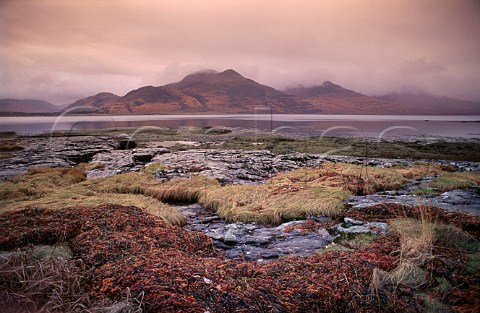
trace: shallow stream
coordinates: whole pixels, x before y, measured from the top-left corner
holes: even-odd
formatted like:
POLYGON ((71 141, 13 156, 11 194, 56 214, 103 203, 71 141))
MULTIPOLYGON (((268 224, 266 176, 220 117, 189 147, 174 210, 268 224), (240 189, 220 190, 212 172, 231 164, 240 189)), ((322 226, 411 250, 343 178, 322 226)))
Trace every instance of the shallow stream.
MULTIPOLYGON (((323 248, 333 241, 334 237, 329 234, 326 229, 321 228, 314 231, 303 231, 295 228, 295 226, 307 223, 308 220, 294 221, 288 222, 275 227, 270 227, 254 223, 230 223, 219 218, 217 215, 198 204, 193 204, 176 208, 187 217, 188 223, 184 228, 204 233, 213 239, 215 246, 224 251, 225 257, 259 261, 263 260, 274 259, 284 256, 291 255, 295 255, 299 256, 312 254, 317 250, 323 248)), ((326 217, 317 217, 309 220, 320 222, 331 221, 326 217)))

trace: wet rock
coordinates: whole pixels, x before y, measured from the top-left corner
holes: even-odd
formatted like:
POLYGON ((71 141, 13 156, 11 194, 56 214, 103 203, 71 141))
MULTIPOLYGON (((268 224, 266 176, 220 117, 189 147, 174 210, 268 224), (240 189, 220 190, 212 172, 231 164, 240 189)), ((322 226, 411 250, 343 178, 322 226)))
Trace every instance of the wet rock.
MULTIPOLYGON (((325 229, 320 229, 314 232, 302 232, 298 230, 294 230, 288 231, 289 228, 306 223, 306 221, 294 221, 282 224, 276 227, 269 227, 253 223, 230 223, 219 219, 217 215, 205 209, 198 204, 194 204, 187 206, 179 206, 178 210, 187 217, 188 223, 185 228, 204 233, 214 240, 214 243, 217 248, 224 250, 224 255, 229 258, 239 258, 249 260, 267 260, 289 255, 307 255, 313 253, 318 249, 324 248, 327 245, 334 239, 325 229)), ((326 217, 321 220, 330 220, 326 217)))

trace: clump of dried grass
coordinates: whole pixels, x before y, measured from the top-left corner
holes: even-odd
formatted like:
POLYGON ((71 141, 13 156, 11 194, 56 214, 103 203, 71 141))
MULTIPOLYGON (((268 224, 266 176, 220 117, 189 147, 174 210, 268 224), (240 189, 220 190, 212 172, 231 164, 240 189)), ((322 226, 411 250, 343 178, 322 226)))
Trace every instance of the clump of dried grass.
POLYGON ((127 295, 125 301, 114 303, 108 299, 96 298, 92 297, 87 288, 94 272, 86 266, 80 259, 73 259, 66 243, 55 246, 34 246, 13 252, 3 252, 0 256, 0 285, 5 292, 6 299, 4 310, 18 310, 29 309, 42 312, 129 312, 133 313, 142 312, 142 303, 136 299, 133 299, 127 295))
POLYGON ((127 173, 119 174, 103 178, 91 179, 85 182, 81 185, 97 192, 106 193, 140 194, 145 193, 145 190, 150 187, 159 185, 159 182, 153 179, 150 175, 138 173, 127 173))
POLYGON ((188 203, 199 202, 209 191, 219 189, 220 185, 217 180, 204 176, 196 175, 189 178, 180 178, 171 180, 160 185, 160 183, 145 190, 145 195, 151 196, 161 201, 181 203, 188 203))
MULTIPOLYGON (((58 209, 76 206, 95 207, 102 204, 115 204, 129 206, 136 206, 143 209, 147 212, 160 217, 172 225, 184 225, 187 219, 173 207, 161 202, 149 195, 144 195, 149 186, 157 186, 161 184, 147 175, 133 173, 121 174, 106 178, 95 179, 74 183, 76 180, 67 176, 81 173, 84 178, 83 172, 78 169, 35 169, 28 173, 17 178, 18 182, 25 182, 31 185, 35 185, 39 177, 31 173, 40 171, 42 177, 46 177, 45 184, 49 184, 49 180, 59 184, 56 188, 51 187, 35 197, 4 199, 1 203, 0 212, 6 212, 29 208, 39 207, 53 209, 58 209), (65 172, 66 177, 58 178, 57 176, 65 172), (28 179, 33 175, 35 179, 28 179), (60 184, 66 181, 65 185, 60 184)), ((15 185, 6 185, 12 189, 15 185)))
POLYGON ((76 166, 78 168, 84 171, 88 171, 105 168, 105 164, 100 162, 90 162, 88 163, 81 163, 76 166))
POLYGON ((86 175, 81 169, 75 168, 59 168, 35 167, 30 169, 24 174, 16 177, 10 181, 6 182, 0 184, 0 200, 6 200, 41 196, 60 188, 72 185, 86 180, 86 175))
POLYGON ((206 195, 200 199, 200 203, 206 207, 216 211, 219 216, 230 221, 255 222, 271 224, 278 224, 291 219, 305 218, 306 216, 319 215, 338 216, 341 212, 344 206, 344 200, 348 197, 348 193, 342 191, 331 187, 318 187, 298 188, 290 185, 278 186, 272 186, 267 183, 259 186, 253 186, 231 185, 213 189, 207 189, 206 195))
POLYGON ((152 175, 160 171, 164 171, 168 169, 168 166, 160 162, 154 162, 146 165, 141 169, 141 173, 144 173, 152 175))
POLYGON ((473 237, 455 226, 433 223, 433 217, 428 207, 422 207, 419 218, 398 218, 389 222, 392 230, 400 235, 399 265, 393 270, 387 273, 383 272, 372 275, 372 290, 376 293, 383 288, 384 284, 391 284, 395 286, 402 285, 412 288, 417 289, 428 283, 426 272, 422 267, 436 258, 434 251, 434 247, 462 248, 467 247, 474 241, 473 237))
POLYGON ((380 190, 397 189, 401 188, 406 181, 404 177, 394 169, 373 167, 342 163, 332 163, 326 162, 319 168, 301 168, 288 173, 280 174, 270 180, 270 183, 275 184, 296 183, 310 186, 329 187, 338 188, 354 194, 369 194, 380 190))
POLYGON ((396 171, 406 178, 411 179, 415 179, 417 180, 427 176, 431 176, 435 177, 446 173, 452 170, 443 165, 435 163, 430 163, 418 162, 412 166, 406 167, 402 166, 391 168, 396 171))
POLYGON ((400 252, 401 260, 407 260, 411 263, 417 265, 423 265, 428 260, 433 259, 434 233, 434 226, 426 219, 423 216, 420 220, 405 218, 395 220, 391 222, 392 228, 400 234, 400 238, 401 248, 400 252))

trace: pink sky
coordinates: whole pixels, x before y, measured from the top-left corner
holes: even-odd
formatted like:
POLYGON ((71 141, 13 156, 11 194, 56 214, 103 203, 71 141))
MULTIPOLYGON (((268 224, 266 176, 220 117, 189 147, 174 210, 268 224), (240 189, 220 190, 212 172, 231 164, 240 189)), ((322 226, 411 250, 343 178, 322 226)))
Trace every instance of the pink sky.
POLYGON ((189 73, 204 69, 222 70, 232 68, 255 81, 281 89, 299 84, 314 85, 329 80, 348 88, 370 95, 379 95, 391 92, 422 92, 480 101, 480 0, 351 0, 321 1, 317 0, 289 1, 212 0, 128 1, 85 0, 81 1, 55 0, 1 0, 0 5, 0 98, 39 99, 62 105, 106 90, 121 95, 144 85, 161 85, 179 80, 189 73))

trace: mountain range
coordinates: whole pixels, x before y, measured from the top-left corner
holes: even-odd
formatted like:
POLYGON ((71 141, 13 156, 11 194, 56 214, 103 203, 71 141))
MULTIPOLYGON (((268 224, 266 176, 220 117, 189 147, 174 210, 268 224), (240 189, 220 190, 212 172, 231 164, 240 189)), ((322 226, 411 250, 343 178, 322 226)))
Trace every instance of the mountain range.
POLYGON ((445 97, 440 97, 424 94, 392 94, 376 97, 368 96, 348 89, 328 81, 313 87, 300 86, 281 91, 246 78, 232 69, 221 72, 208 70, 190 74, 180 81, 162 86, 146 86, 129 92, 122 97, 111 93, 105 92, 79 100, 63 108, 46 102, 31 100, 0 100, 0 112, 24 112, 28 113, 51 112, 63 110, 72 113, 139 114, 220 114, 253 113, 259 108, 277 113, 318 114, 395 114, 418 115, 480 115, 480 102, 462 100, 445 97))

